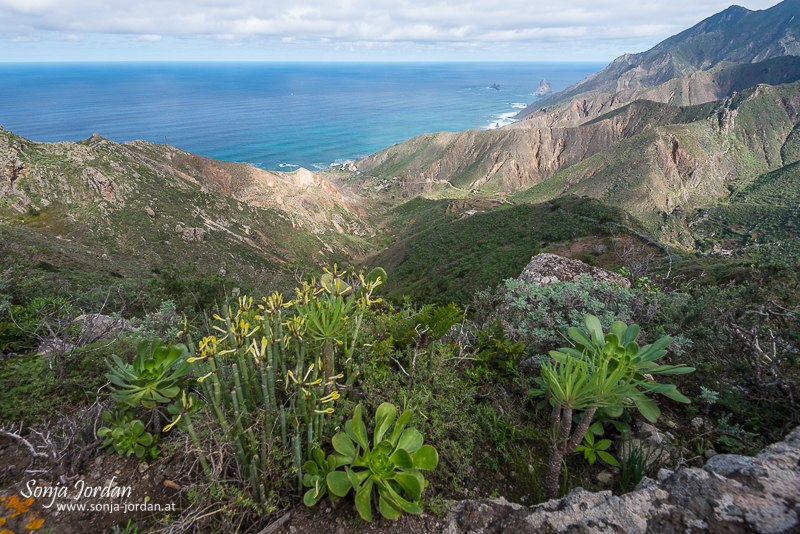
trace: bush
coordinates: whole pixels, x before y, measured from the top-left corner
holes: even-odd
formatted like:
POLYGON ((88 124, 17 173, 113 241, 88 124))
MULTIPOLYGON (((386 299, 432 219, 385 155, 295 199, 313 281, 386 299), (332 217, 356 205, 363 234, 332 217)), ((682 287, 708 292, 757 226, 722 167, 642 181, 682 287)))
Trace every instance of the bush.
POLYGON ((648 338, 648 329, 652 329, 654 334, 675 333, 680 332, 681 307, 689 300, 689 296, 681 293, 649 293, 633 289, 627 290, 602 282, 597 282, 585 275, 577 282, 558 282, 544 287, 513 279, 507 280, 494 291, 485 291, 477 294, 474 305, 478 312, 477 322, 489 323, 499 317, 503 321, 508 336, 525 343, 531 353, 542 353, 560 346, 569 327, 581 327, 585 314, 596 315, 606 330, 614 322, 636 323, 643 327, 643 334, 648 338), (660 326, 660 331, 655 333, 656 325, 660 326))
POLYGON ((109 342, 101 342, 86 346, 77 353, 78 357, 66 368, 66 378, 60 381, 47 356, 31 356, 24 358, 7 360, 0 365, 0 389, 3 393, 3 401, 0 405, 0 422, 23 422, 28 425, 48 420, 65 409, 72 409, 85 403, 95 401, 98 389, 106 383, 104 360, 113 353, 120 354, 126 362, 131 360, 136 351, 135 342, 127 337, 121 337, 110 345, 103 347, 109 342))

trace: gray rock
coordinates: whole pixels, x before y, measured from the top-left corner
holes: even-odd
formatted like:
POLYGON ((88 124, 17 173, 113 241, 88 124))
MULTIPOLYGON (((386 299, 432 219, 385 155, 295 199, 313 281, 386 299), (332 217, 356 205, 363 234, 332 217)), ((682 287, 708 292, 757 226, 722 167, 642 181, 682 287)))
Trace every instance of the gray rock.
POLYGON ((713 449, 707 449, 704 454, 705 458, 710 459, 719 454, 713 449))
POLYGON ((552 88, 550 83, 543 78, 540 83, 539 86, 534 94, 540 96, 544 96, 552 93, 552 88))
POLYGON ((655 427, 647 423, 642 423, 640 430, 640 434, 645 440, 655 444, 661 444, 667 437, 665 434, 655 427))
POLYGON ((700 429, 704 425, 704 421, 702 417, 697 417, 692 419, 690 423, 692 427, 696 429, 700 429))
POLYGON ((36 350, 37 350, 36 354, 39 356, 45 355, 64 354, 68 352, 74 348, 74 344, 65 342, 60 339, 47 339, 39 345, 36 350))
POLYGON ((99 314, 85 314, 77 317, 74 322, 81 326, 82 335, 87 337, 88 342, 92 342, 112 339, 125 332, 131 332, 133 329, 131 324, 126 320, 122 318, 115 318, 107 315, 99 314))
POLYGON ((546 285, 556 282, 578 282, 581 275, 587 275, 595 280, 618 285, 626 289, 630 289, 630 281, 626 278, 601 268, 590 266, 580 261, 545 253, 534 256, 517 279, 537 285, 546 285))
POLYGON ((540 359, 534 356, 526 359, 522 361, 518 364, 519 369, 524 373, 529 374, 538 374, 541 369, 541 364, 540 359))
POLYGON ((635 490, 620 497, 614 496, 608 491, 592 493, 577 487, 562 499, 552 500, 536 506, 524 507, 501 498, 488 500, 469 500, 452 503, 441 532, 449 534, 497 534, 508 532, 523 534, 554 534, 563 532, 612 534, 683 533, 728 533, 787 534, 800 532, 797 504, 800 500, 800 426, 782 442, 770 446, 756 456, 718 455, 710 459, 704 468, 681 468, 676 471, 660 469, 657 480, 644 479, 635 490))
POLYGON ((596 475, 596 480, 601 484, 606 485, 610 485, 613 483, 614 477, 613 473, 606 469, 605 469, 596 475))
POLYGON ((705 470, 727 478, 731 478, 750 477, 753 471, 753 458, 739 455, 727 454, 719 454, 709 458, 705 466, 705 470))
POLYGON ((607 248, 605 245, 600 244, 600 245, 595 246, 593 249, 593 253, 596 255, 601 255, 606 252, 607 248))

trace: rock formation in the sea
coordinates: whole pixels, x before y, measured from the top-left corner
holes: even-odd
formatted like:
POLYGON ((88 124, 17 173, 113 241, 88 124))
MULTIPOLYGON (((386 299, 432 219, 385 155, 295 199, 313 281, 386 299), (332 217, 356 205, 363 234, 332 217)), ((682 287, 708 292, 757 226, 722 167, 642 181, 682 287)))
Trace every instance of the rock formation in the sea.
POLYGON ((501 86, 499 84, 495 83, 493 84, 489 87, 496 90, 500 90, 501 88, 501 86))
POLYGON ((552 88, 550 83, 543 78, 541 81, 537 90, 534 94, 540 96, 544 96, 552 93, 552 88))
POLYGON ((553 254, 544 253, 533 257, 518 278, 519 280, 542 286, 557 282, 577 282, 584 273, 596 280, 618 285, 626 289, 630 289, 630 281, 626 278, 607 270, 589 265, 580 261, 567 258, 553 254))
POLYGON ((595 493, 576 488, 563 498, 528 508, 502 499, 460 501, 452 506, 441 531, 450 534, 482 533, 487 534, 506 532, 544 534, 570 532, 614 534, 676 533, 733 533, 784 534, 800 532, 800 426, 782 442, 771 445, 754 457, 723 454, 709 459, 704 468, 686 467, 674 471, 661 469, 656 480, 645 478, 634 491, 618 497, 607 491, 595 493))

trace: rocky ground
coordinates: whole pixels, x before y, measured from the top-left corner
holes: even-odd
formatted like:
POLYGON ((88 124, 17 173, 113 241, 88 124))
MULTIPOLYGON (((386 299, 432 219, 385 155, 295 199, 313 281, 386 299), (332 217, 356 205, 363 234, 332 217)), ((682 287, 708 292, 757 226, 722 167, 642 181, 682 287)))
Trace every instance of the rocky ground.
POLYGON ((782 442, 771 445, 755 457, 724 454, 713 456, 703 468, 686 467, 673 470, 661 469, 656 480, 644 478, 636 490, 621 496, 613 496, 611 491, 591 492, 576 487, 564 498, 529 507, 507 502, 504 498, 452 502, 444 517, 427 514, 419 516, 405 516, 396 522, 364 524, 350 507, 303 509, 293 512, 278 528, 268 529, 262 534, 281 533, 342 534, 352 532, 472 534, 528 533, 535 534, 563 533, 634 534, 657 533, 742 533, 775 534, 800 532, 800 426, 782 442))

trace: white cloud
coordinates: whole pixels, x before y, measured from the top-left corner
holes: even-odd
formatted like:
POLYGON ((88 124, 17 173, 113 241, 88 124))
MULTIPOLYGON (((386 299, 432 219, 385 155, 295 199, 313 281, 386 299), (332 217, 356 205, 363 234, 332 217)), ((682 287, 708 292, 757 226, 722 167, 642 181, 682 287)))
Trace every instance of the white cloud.
POLYGON ((26 36, 28 35, 20 36, 19 35, 8 39, 12 42, 21 43, 35 42, 39 40, 37 37, 33 36, 26 36))
MULTIPOLYGON (((656 3, 637 0, 567 0, 562 2, 519 0, 290 0, 283 2, 266 2, 262 0, 57 0, 0 0, 0 31, 28 39, 79 39, 83 35, 125 36, 136 41, 157 42, 164 38, 206 40, 210 43, 225 44, 273 40, 292 47, 306 42, 329 47, 391 47, 400 44, 411 52, 435 44, 454 50, 469 44, 502 47, 511 42, 527 47, 558 46, 589 47, 608 46, 634 52, 630 47, 650 46, 728 7, 730 0, 676 0, 656 3)), ((748 9, 763 9, 775 4, 777 0, 744 0, 748 9)))

